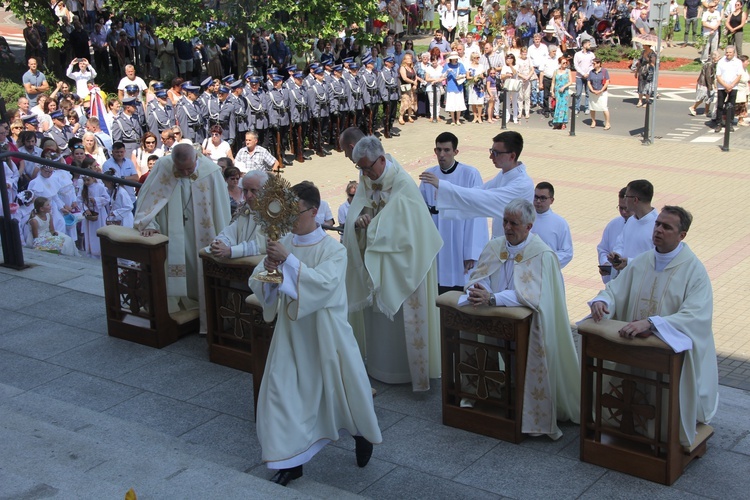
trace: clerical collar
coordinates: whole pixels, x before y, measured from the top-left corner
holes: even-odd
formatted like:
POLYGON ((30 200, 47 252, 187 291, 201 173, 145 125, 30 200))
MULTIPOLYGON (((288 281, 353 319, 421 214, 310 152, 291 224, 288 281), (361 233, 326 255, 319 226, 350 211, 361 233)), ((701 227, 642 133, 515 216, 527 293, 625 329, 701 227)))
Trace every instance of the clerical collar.
POLYGON ((655 262, 655 270, 659 272, 663 271, 670 262, 677 256, 684 246, 682 241, 680 242, 675 249, 670 252, 666 253, 660 253, 654 248, 655 262))
POLYGON ((309 233, 303 235, 299 235, 295 234, 292 239, 292 244, 296 246, 308 246, 316 244, 320 242, 328 234, 319 226, 317 226, 316 229, 309 233))
POLYGON ((521 252, 529 242, 532 236, 530 232, 525 240, 517 245, 513 245, 509 243, 506 238, 506 246, 511 258, 512 258, 517 254, 521 252))
POLYGON ((453 173, 456 169, 458 165, 458 162, 454 160, 454 161, 453 165, 446 170, 440 169, 443 174, 449 174, 453 173))

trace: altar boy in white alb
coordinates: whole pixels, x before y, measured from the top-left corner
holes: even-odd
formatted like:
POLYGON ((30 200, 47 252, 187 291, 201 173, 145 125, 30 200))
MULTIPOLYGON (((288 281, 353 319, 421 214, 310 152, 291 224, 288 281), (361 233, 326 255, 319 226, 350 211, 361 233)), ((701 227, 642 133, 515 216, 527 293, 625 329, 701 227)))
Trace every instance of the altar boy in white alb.
POLYGON ((256 266, 253 277, 264 268, 268 271, 281 270, 284 281, 279 285, 263 283, 251 278, 249 284, 263 305, 264 319, 270 322, 276 316, 276 324, 258 397, 257 416, 257 433, 262 449, 262 458, 269 468, 278 470, 271 480, 282 485, 302 476, 302 466, 328 443, 337 440, 343 430, 354 436, 356 461, 361 468, 368 463, 373 449, 382 439, 375 414, 370 383, 351 327, 347 320, 348 303, 345 277, 347 266, 347 251, 341 244, 328 236, 315 221, 320 201, 319 191, 312 183, 305 181, 291 188, 299 199, 299 215, 292 231, 277 242, 269 241, 264 266, 256 266))
POLYGON ((573 248, 572 239, 569 226, 565 219, 551 210, 551 205, 554 201, 554 188, 550 182, 540 182, 536 187, 534 197, 534 206, 537 215, 531 232, 538 235, 556 254, 562 270, 572 259, 573 255, 573 248))
POLYGON ((621 337, 630 338, 655 334, 678 352, 686 350, 679 386, 680 402, 680 443, 688 447, 695 439, 697 422, 709 423, 718 408, 718 370, 712 328, 713 297, 711 284, 704 266, 683 240, 691 224, 692 216, 680 206, 665 206, 657 217, 653 231, 654 250, 648 251, 631 260, 618 277, 607 284, 606 289, 590 302, 592 317, 596 321, 606 318, 630 322, 619 331, 621 337))
MULTIPOLYGON (((471 219, 450 220, 443 217, 435 207, 437 203, 437 189, 431 184, 422 181, 419 188, 444 243, 437 256, 438 286, 439 295, 450 290, 462 291, 467 281, 469 272, 473 267, 488 240, 488 231, 487 220, 484 216, 471 219)), ((450 132, 442 132, 435 140, 435 152, 439 165, 425 170, 435 175, 438 179, 447 181, 454 185, 474 188, 482 186, 482 177, 476 168, 457 162, 454 157, 458 154, 458 138, 450 132)))

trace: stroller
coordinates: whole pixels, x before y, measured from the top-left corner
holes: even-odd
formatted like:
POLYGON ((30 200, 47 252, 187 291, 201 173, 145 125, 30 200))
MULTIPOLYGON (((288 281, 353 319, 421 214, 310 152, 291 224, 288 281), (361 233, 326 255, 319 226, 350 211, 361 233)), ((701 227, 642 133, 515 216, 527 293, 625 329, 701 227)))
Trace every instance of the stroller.
POLYGON ((608 19, 603 19, 596 24, 593 35, 597 45, 620 45, 620 40, 618 36, 615 32, 614 26, 608 19))

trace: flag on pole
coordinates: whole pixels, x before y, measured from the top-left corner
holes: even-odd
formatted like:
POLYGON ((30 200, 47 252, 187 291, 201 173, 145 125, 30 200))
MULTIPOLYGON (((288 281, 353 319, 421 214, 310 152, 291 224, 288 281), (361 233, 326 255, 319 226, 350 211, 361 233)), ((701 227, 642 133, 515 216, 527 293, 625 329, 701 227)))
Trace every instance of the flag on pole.
POLYGON ((99 120, 101 129, 105 134, 111 135, 104 117, 105 113, 105 109, 100 90, 96 85, 90 89, 90 109, 89 113, 91 117, 97 117, 99 120))

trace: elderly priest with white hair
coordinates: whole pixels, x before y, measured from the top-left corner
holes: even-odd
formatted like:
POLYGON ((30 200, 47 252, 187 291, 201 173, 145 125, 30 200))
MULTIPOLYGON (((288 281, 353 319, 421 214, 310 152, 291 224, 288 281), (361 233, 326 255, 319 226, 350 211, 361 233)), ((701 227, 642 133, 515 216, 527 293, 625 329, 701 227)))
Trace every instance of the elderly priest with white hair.
POLYGON ((346 279, 351 324, 365 358, 368 372, 375 379, 391 384, 411 382, 414 391, 429 391, 429 378, 440 377, 439 313, 436 306, 437 290, 436 257, 443 243, 415 182, 391 155, 386 154, 379 139, 372 135, 359 140, 352 151, 352 159, 361 173, 358 187, 347 215, 343 240, 348 256, 346 279))
POLYGON ((504 235, 493 239, 485 246, 467 287, 468 296, 463 297, 458 305, 523 306, 533 310, 528 346, 528 352, 523 401, 522 432, 531 435, 546 435, 555 440, 563 435, 556 422, 570 420, 578 424, 580 412, 580 370, 568 317, 563 280, 557 255, 539 236, 530 232, 536 216, 532 202, 517 197, 504 207, 503 224, 504 235))
POLYGON ((226 185, 219 167, 209 159, 196 152, 192 145, 180 144, 174 147, 172 154, 159 159, 140 190, 136 210, 134 227, 147 237, 159 232, 169 237, 167 260, 167 293, 169 313, 200 308, 200 334, 206 334, 206 324, 202 274, 199 264, 198 254, 200 249, 209 245, 230 220, 230 211, 227 199, 226 185))
POLYGON ((665 206, 657 217, 653 228, 653 242, 655 249, 644 252, 632 259, 618 277, 609 282, 603 291, 589 303, 593 319, 597 322, 605 318, 629 322, 618 333, 625 338, 643 337, 654 334, 671 346, 677 352, 686 351, 679 384, 680 406, 680 443, 685 446, 691 446, 696 436, 696 422, 709 423, 718 408, 718 371, 712 327, 713 295, 709 277, 703 264, 683 241, 692 222, 692 215, 680 206, 665 206))

